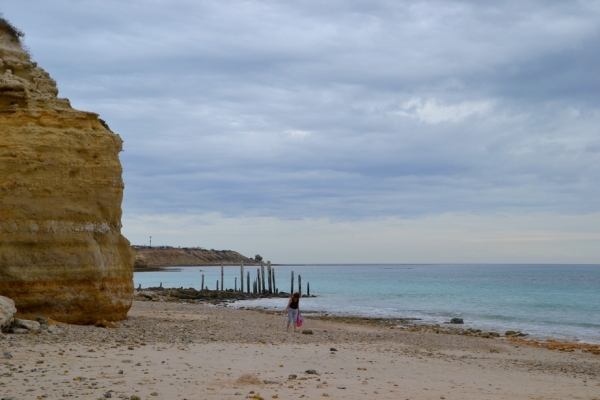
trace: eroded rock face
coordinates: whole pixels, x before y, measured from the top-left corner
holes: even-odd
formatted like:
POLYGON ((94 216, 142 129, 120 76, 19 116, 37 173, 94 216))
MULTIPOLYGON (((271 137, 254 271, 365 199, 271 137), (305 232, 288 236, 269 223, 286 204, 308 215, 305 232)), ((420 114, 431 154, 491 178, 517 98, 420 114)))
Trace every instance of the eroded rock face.
POLYGON ((123 191, 122 170, 118 156, 122 148, 122 140, 105 126, 94 113, 74 110, 67 99, 57 98, 58 90, 55 83, 45 71, 32 62, 16 37, 0 29, 0 294, 15 300, 18 317, 34 319, 42 316, 69 323, 86 324, 102 319, 113 321, 125 318, 133 297, 133 256, 129 243, 121 234, 121 204, 123 191))

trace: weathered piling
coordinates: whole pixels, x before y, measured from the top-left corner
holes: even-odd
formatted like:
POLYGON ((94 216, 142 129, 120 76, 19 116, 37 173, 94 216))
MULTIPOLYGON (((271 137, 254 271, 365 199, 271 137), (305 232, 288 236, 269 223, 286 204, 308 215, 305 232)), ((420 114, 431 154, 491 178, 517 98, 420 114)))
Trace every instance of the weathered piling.
POLYGON ((261 285, 260 282, 260 269, 257 268, 257 276, 256 280, 257 284, 257 293, 260 292, 261 285))
POLYGON ((299 275, 298 273, 298 292, 299 292, 301 296, 302 294, 301 277, 300 273, 299 275))
POLYGON ((261 261, 261 268, 260 266, 261 274, 261 281, 262 285, 260 289, 261 293, 265 294, 265 274, 264 263, 265 262, 261 261))
POLYGON ((237 277, 235 277, 234 282, 234 291, 237 291, 237 277))
POLYGON ((204 276, 205 278, 204 274, 202 274, 201 285, 201 290, 204 289, 204 276))
POLYGON ((291 286, 290 293, 293 294, 294 292, 294 271, 291 271, 291 286))
POLYGON ((276 286, 275 275, 275 271, 273 267, 272 270, 272 286, 275 294, 276 293, 278 292, 276 286))
POLYGON ((216 291, 219 291, 219 280, 217 280, 216 283, 216 291))
POLYGON ((307 282, 307 296, 310 296, 310 284, 311 283, 307 282))
POLYGON ((247 280, 246 278, 247 286, 247 292, 249 295, 250 291, 250 271, 248 271, 247 274, 247 280))
POLYGON ((222 262, 221 264, 221 291, 223 291, 224 279, 224 267, 222 262))
POLYGON ((243 292, 244 286, 244 263, 242 260, 240 268, 240 291, 243 292))
POLYGON ((269 294, 271 294, 273 293, 272 280, 272 272, 271 265, 270 261, 267 261, 268 282, 268 290, 269 294))

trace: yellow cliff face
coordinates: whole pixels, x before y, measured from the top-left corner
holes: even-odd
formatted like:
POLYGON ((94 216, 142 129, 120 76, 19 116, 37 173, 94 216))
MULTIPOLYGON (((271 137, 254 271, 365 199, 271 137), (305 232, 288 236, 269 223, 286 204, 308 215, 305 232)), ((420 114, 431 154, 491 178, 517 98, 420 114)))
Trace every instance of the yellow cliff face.
POLYGON ((56 84, 45 71, 32 62, 15 36, 0 29, 0 295, 14 299, 20 318, 49 317, 58 321, 80 324, 92 323, 100 319, 120 320, 125 318, 132 302, 133 290, 133 255, 128 241, 121 235, 122 169, 118 156, 122 148, 122 140, 102 125, 97 114, 74 110, 67 99, 58 98, 56 84))

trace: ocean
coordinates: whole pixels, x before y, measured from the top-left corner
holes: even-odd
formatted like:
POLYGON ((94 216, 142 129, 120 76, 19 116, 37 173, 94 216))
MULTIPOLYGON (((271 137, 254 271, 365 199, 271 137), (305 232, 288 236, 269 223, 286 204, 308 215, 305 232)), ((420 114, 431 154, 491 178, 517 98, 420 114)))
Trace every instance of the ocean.
MULTIPOLYGON (((298 291, 297 275, 301 275, 304 295, 309 282, 311 298, 301 298, 301 310, 333 315, 372 317, 403 317, 418 318, 424 323, 442 323, 454 317, 463 318, 466 327, 502 333, 508 330, 522 331, 534 338, 549 338, 600 344, 600 265, 431 264, 405 264, 341 265, 274 265, 277 288, 281 291, 290 292, 292 270, 295 274, 294 290, 298 291)), ((200 289, 202 274, 209 289, 214 290, 220 277, 220 266, 202 266, 198 267, 174 267, 158 272, 136 272, 133 277, 136 288, 140 285, 144 288, 162 285, 167 288, 179 287, 200 289)), ((261 307, 267 309, 284 310, 287 299, 259 299, 233 303, 230 307, 261 307)), ((240 266, 225 266, 225 288, 233 288, 236 276, 239 288, 240 266)), ((256 266, 246 266, 244 271, 250 271, 253 280, 256 275, 256 266)))

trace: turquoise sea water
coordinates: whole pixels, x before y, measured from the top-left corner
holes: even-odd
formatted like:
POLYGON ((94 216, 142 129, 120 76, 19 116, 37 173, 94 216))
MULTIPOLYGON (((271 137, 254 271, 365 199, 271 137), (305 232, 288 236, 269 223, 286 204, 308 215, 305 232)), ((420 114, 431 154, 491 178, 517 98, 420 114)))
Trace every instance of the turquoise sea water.
MULTIPOLYGON (((289 292, 291 271, 301 275, 305 294, 307 281, 315 298, 302 298, 301 310, 343 315, 382 317, 416 317, 427 323, 441 323, 453 317, 463 318, 466 327, 503 332, 507 330, 519 330, 539 338, 553 338, 594 343, 600 343, 600 265, 560 265, 420 264, 387 264, 383 265, 295 265, 275 266, 277 287, 282 291, 289 292)), ((178 267, 167 271, 135 273, 134 280, 136 287, 140 284, 144 287, 158 286, 162 281, 163 287, 187 287, 200 288, 202 274, 205 274, 205 286, 214 289, 220 276, 220 267, 203 266, 199 267, 178 267)), ((269 309, 284 309, 286 299, 261 299, 234 303, 232 307, 263 307, 269 309)), ((225 288, 233 288, 235 276, 240 281, 240 267, 225 267, 225 288)), ((251 272, 252 280, 256 275, 256 266, 244 269, 251 272)), ((294 285, 298 289, 296 277, 294 285)))

